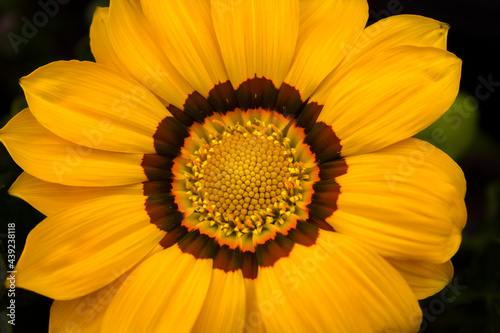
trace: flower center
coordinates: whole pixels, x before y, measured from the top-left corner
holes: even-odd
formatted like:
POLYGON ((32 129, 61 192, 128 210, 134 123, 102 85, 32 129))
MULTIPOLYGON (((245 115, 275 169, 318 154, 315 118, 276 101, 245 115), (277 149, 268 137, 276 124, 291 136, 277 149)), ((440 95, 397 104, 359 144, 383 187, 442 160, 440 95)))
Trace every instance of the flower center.
POLYGON ((303 164, 296 160, 294 154, 295 149, 290 147, 289 141, 276 126, 256 120, 256 123, 248 122, 244 125, 224 126, 224 130, 217 133, 211 133, 209 142, 201 146, 194 154, 197 158, 192 160, 190 177, 186 178, 186 188, 190 190, 189 198, 200 215, 200 220, 209 221, 212 225, 217 223, 226 234, 236 232, 240 234, 252 233, 259 234, 265 224, 283 224, 295 209, 295 202, 302 200, 302 181, 310 178, 303 164))

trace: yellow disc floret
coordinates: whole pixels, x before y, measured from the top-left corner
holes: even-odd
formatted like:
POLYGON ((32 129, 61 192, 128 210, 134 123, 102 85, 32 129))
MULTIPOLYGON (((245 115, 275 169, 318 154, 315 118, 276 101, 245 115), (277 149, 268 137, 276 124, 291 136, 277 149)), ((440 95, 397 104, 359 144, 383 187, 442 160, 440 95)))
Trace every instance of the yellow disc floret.
POLYGON ((232 127, 225 127, 221 133, 211 133, 210 141, 202 146, 194 154, 198 157, 190 163, 192 171, 186 185, 190 190, 190 199, 202 219, 219 224, 226 233, 241 233, 258 232, 264 224, 282 224, 295 209, 295 202, 302 198, 301 181, 308 178, 302 163, 295 160, 294 149, 289 146, 287 138, 274 125, 267 125, 259 121, 258 124, 248 123, 243 126, 238 124, 232 127))

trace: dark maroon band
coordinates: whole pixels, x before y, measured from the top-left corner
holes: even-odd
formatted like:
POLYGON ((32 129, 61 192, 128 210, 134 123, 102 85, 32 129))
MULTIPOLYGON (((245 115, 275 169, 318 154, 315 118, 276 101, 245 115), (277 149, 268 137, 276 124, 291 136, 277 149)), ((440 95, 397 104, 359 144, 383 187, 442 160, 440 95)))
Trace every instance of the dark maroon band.
POLYGON ((228 272, 240 270, 246 279, 256 279, 260 267, 271 267, 280 259, 289 256, 296 244, 309 247, 316 244, 320 229, 335 231, 325 220, 337 209, 337 201, 341 190, 335 178, 347 172, 345 160, 340 158, 341 145, 331 126, 316 121, 322 109, 321 104, 304 102, 295 88, 283 83, 279 89, 268 79, 255 77, 241 83, 235 91, 229 81, 217 85, 211 90, 207 99, 195 91, 187 97, 182 110, 173 106, 167 108, 174 117, 167 117, 161 121, 154 136, 154 145, 158 154, 144 154, 142 165, 149 181, 144 183, 144 194, 147 198, 145 208, 152 222, 167 233, 159 244, 165 248, 176 245, 185 253, 189 253, 198 259, 213 259, 213 268, 228 272), (307 221, 299 220, 294 228, 288 230, 286 234, 278 233, 273 238, 255 246, 255 252, 233 249, 226 245, 220 245, 217 240, 197 230, 189 230, 182 222, 184 218, 177 205, 172 190, 172 172, 173 160, 179 155, 185 139, 189 136, 189 129, 195 122, 203 123, 207 117, 217 112, 225 114, 238 108, 244 110, 261 108, 277 112, 291 119, 296 119, 296 124, 304 128, 307 134, 304 140, 314 154, 319 168, 319 180, 313 184, 314 193, 308 206, 309 214, 307 221))

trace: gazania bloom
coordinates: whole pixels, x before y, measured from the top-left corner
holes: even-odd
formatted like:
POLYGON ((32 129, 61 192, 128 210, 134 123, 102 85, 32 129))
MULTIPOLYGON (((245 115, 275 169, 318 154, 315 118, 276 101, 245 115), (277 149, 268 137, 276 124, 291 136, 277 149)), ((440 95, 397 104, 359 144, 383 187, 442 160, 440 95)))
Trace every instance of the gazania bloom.
POLYGON ((0 132, 0 137, 14 159, 25 171, 9 190, 48 216, 31 232, 17 267, 16 285, 55 299, 51 311, 50 328, 52 332, 351 332, 417 332, 422 315, 417 301, 441 290, 454 275, 450 259, 458 249, 466 217, 464 202, 465 182, 461 169, 445 154, 424 141, 409 138, 432 123, 450 107, 458 91, 461 61, 446 50, 447 25, 424 17, 405 15, 390 17, 365 28, 368 15, 367 2, 360 0, 245 0, 113 1, 109 8, 97 8, 90 31, 91 47, 97 62, 61 61, 45 65, 20 81, 30 107, 16 115, 0 132))

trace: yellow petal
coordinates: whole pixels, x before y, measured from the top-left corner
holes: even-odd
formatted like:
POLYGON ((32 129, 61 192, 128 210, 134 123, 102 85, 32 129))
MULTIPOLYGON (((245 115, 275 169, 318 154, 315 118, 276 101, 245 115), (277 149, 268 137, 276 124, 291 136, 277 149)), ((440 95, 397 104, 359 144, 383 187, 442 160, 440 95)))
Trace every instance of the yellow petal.
POLYGON ((281 85, 289 68, 294 53, 299 24, 299 0, 270 0, 242 1, 213 0, 211 4, 213 23, 229 78, 235 90, 242 82, 255 77, 264 77, 272 81, 277 88, 281 85))
POLYGON ((90 148, 122 152, 155 153, 153 137, 161 120, 170 114, 159 100, 143 86, 132 80, 102 65, 90 62, 68 61, 59 61, 44 66, 36 70, 28 76, 21 79, 21 85, 25 93, 31 112, 43 126, 57 135, 65 139, 90 148))
POLYGON ((113 300, 105 316, 102 328, 102 332, 190 332, 198 316, 205 300, 211 280, 212 264, 212 259, 197 259, 191 254, 182 253, 177 246, 172 246, 150 257, 135 270, 129 277, 130 282, 125 285, 117 294, 113 300))
POLYGON ((296 49, 292 65, 286 78, 285 82, 299 90, 303 101, 307 100, 320 83, 340 62, 353 46, 360 33, 362 32, 368 18, 368 5, 365 0, 326 0, 309 0, 300 2, 300 25, 296 49))
MULTIPOLYGON (((100 332, 103 318, 106 311, 114 297, 120 288, 131 281, 127 279, 139 263, 121 275, 116 277, 114 281, 104 287, 89 294, 75 299, 62 301, 58 300, 54 300, 50 310, 49 329, 49 333, 71 333, 94 332, 100 332)), ((146 258, 162 250, 162 246, 158 245, 146 256, 146 258)))
POLYGON ((369 54, 373 55, 378 52, 403 45, 410 45, 424 47, 434 47, 446 50, 449 25, 445 23, 429 18, 417 15, 395 15, 380 20, 366 28, 360 36, 351 52, 347 56, 346 61, 354 61, 356 56, 365 57, 369 54))
POLYGON ((431 296, 442 290, 447 284, 451 282, 454 272, 453 266, 450 260, 440 264, 437 264, 420 261, 402 260, 398 260, 388 259, 388 262, 392 264, 403 276, 417 297, 419 299, 423 299, 431 296))
POLYGON ((227 272, 217 269, 213 269, 210 286, 203 306, 194 326, 191 332, 206 332, 208 328, 214 332, 241 332, 244 326, 245 314, 245 288, 244 279, 241 270, 231 272, 227 272))
POLYGON ((206 98, 210 90, 217 84, 228 80, 215 34, 211 14, 209 0, 177 0, 171 1, 154 0, 150 1, 141 1, 144 14, 152 26, 156 42, 160 46, 171 62, 181 73, 193 88, 206 98))
POLYGON ((108 25, 109 7, 96 7, 90 29, 90 45, 92 53, 97 63, 101 64, 128 75, 130 74, 123 64, 122 61, 113 48, 109 36, 108 25))
MULTIPOLYGON (((177 70, 183 68, 174 66, 168 59, 162 49, 162 44, 145 18, 140 5, 138 1, 131 1, 119 0, 111 2, 110 6, 108 23, 109 39, 115 52, 126 68, 136 80, 160 97, 167 104, 171 104, 181 109, 188 95, 194 90, 177 70)), ((167 48, 165 53, 171 52, 167 48)))
POLYGON ((143 258, 157 245, 165 233, 152 224, 145 208, 145 196, 109 196, 87 201, 73 208, 48 217, 36 226, 28 236, 25 247, 16 267, 17 275, 17 286, 55 299, 66 300, 89 294, 113 281, 143 258))
MULTIPOLYGON (((257 279, 245 279, 246 299, 246 307, 245 320, 243 328, 243 332, 248 333, 265 333, 266 331, 262 317, 263 314, 261 313, 260 304, 257 298, 257 292, 256 288, 258 287, 257 279)), ((281 295, 274 295, 274 297, 279 296, 281 295)))
POLYGON ((0 130, 0 140, 4 143, 15 162, 28 173, 45 181, 74 186, 112 186, 138 183, 148 180, 141 165, 144 155, 103 151, 72 143, 57 136, 38 123, 29 110, 25 109, 11 119, 7 125, 0 130))
POLYGON ((120 186, 90 187, 76 186, 68 186, 55 183, 47 182, 32 176, 25 172, 23 172, 14 183, 9 190, 9 194, 22 199, 47 216, 69 209, 87 200, 110 195, 139 195, 143 194, 143 183, 120 186))
POLYGON ((52 304, 50 312, 49 325, 49 333, 56 333, 65 332, 69 333, 88 332, 99 332, 105 312, 114 296, 128 274, 124 274, 108 285, 88 295, 71 300, 61 301, 55 300, 52 304))
POLYGON ((362 246, 352 238, 337 233, 320 230, 319 237, 315 244, 309 247, 296 244, 288 257, 281 259, 271 267, 260 267, 257 282, 257 293, 263 322, 268 332, 406 332, 416 332, 419 327, 422 315, 416 298, 400 274, 381 257, 362 246))
POLYGON ((319 88, 315 91, 311 101, 315 101, 322 105, 326 102, 331 90, 336 83, 335 77, 339 71, 346 72, 356 66, 361 60, 370 58, 379 53, 399 46, 408 45, 446 49, 447 35, 449 27, 447 24, 428 18, 416 15, 395 15, 383 19, 367 27, 360 35, 355 44, 351 45, 347 43, 345 44, 346 56, 343 61, 341 66, 337 67, 321 84, 319 88))
POLYGON ((337 209, 327 221, 340 233, 349 235, 373 247, 382 256, 401 260, 405 259, 420 260, 439 263, 449 260, 457 250, 461 241, 461 233, 466 221, 466 210, 464 202, 465 188, 465 181, 462 170, 450 157, 427 142, 416 139, 409 139, 371 154, 359 155, 346 158, 347 173, 335 179, 340 187, 340 194, 337 201, 337 209))
POLYGON ((435 48, 408 46, 402 46, 378 53, 359 62, 356 66, 345 72, 338 70, 331 79, 335 82, 318 120, 331 125, 342 145, 341 155, 346 156, 371 152, 412 136, 428 126, 443 114, 452 104, 458 92, 460 78, 461 60, 446 51, 435 48))

